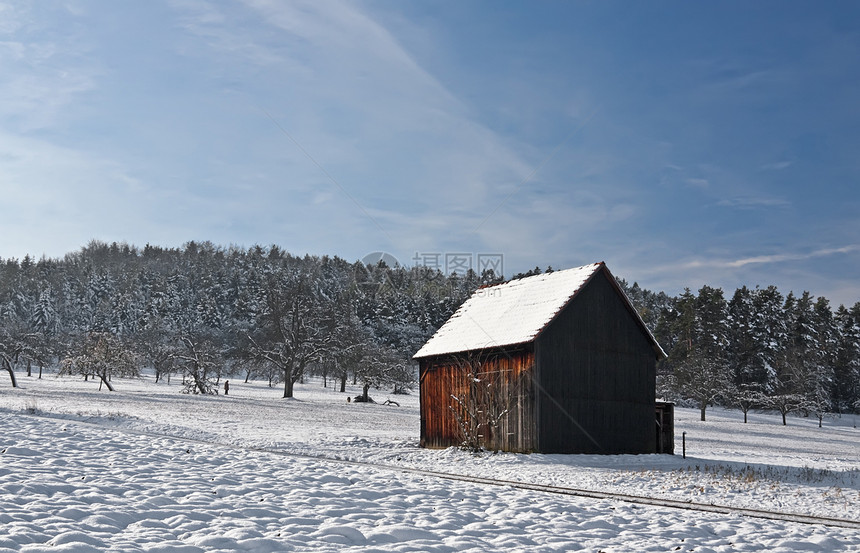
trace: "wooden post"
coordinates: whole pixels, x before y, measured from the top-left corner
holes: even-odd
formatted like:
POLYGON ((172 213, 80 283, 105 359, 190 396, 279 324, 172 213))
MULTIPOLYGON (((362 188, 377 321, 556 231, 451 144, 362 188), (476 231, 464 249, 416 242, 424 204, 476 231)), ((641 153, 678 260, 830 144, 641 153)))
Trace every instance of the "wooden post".
POLYGON ((682 458, 686 459, 686 445, 685 441, 686 435, 686 431, 682 432, 682 458))

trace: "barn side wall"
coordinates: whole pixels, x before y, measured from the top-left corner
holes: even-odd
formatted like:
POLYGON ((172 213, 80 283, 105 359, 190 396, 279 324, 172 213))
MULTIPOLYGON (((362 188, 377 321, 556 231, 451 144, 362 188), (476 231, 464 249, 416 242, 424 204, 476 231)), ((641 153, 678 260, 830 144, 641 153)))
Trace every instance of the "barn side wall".
POLYGON ((656 451, 655 421, 655 378, 656 356, 650 340, 631 314, 605 272, 601 270, 537 338, 535 349, 539 387, 536 393, 539 443, 538 450, 548 453, 652 453, 656 451))
POLYGON ((481 419, 480 444, 487 449, 516 452, 532 452, 537 442, 533 385, 534 353, 530 348, 516 351, 493 351, 467 356, 449 356, 420 359, 420 399, 421 447, 442 448, 463 445, 465 436, 454 412, 461 414, 461 420, 469 421, 463 403, 478 407, 472 411, 505 413, 497 426, 489 426, 481 419), (480 383, 472 382, 468 375, 475 369, 480 383), (494 402, 492 406, 480 405, 488 401, 494 402), (481 388, 489 382, 490 388, 481 388))

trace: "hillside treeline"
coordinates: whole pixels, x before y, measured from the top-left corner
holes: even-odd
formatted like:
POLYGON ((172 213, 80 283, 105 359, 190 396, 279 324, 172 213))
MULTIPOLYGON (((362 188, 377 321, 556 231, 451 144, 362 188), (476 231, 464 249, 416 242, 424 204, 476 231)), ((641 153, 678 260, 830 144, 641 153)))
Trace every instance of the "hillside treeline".
MULTIPOLYGON (((345 388, 347 380, 364 383, 364 400, 369 389, 387 386, 403 391, 414 385, 415 371, 410 357, 477 287, 501 281, 494 273, 450 275, 425 267, 402 268, 349 262, 337 257, 295 256, 275 246, 243 249, 189 241, 180 249, 95 242, 61 259, 0 259, 0 360, 13 382, 15 372, 57 364, 62 372, 100 379, 108 387, 112 376, 137 375, 142 367, 152 367, 158 379, 180 374, 189 393, 212 393, 222 377, 262 378, 284 387, 285 398, 292 396, 293 384, 312 372, 345 388)), ((785 415, 794 412, 815 416, 860 411, 860 304, 833 309, 826 298, 779 292, 775 286, 737 289, 729 299, 720 289, 707 286, 675 296, 653 292, 619 281, 669 357, 658 364, 658 394, 667 399, 699 406, 703 416, 708 405, 774 409, 785 415)), ((513 278, 540 273, 539 267, 513 278)))
POLYGON ((180 373, 190 393, 214 393, 220 378, 238 374, 284 384, 284 397, 292 397, 293 385, 310 372, 340 381, 343 390, 348 379, 365 384, 364 389, 388 386, 403 390, 413 386, 415 370, 410 357, 479 285, 496 281, 492 273, 447 276, 436 270, 350 263, 336 257, 294 256, 275 246, 244 249, 191 242, 180 248, 136 247, 125 244, 93 242, 61 259, 8 259, 0 262, 0 360, 14 382, 14 372, 58 364, 62 372, 98 378, 110 388, 110 376, 138 375, 141 366, 154 368, 157 379, 180 373))

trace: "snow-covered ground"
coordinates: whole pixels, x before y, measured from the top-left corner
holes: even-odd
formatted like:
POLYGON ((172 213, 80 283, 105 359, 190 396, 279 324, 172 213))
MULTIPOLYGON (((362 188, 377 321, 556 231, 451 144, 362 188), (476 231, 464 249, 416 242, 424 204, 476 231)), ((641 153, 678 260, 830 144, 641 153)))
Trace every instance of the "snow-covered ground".
MULTIPOLYGON (((711 409, 703 424, 694 410, 676 409, 676 455, 623 456, 472 454, 458 450, 419 449, 417 396, 390 396, 401 406, 346 403, 346 396, 315 382, 296 386, 297 399, 285 400, 263 383, 231 380, 230 396, 199 397, 179 394, 179 382, 155 384, 151 378, 113 381, 117 392, 98 391, 98 383, 47 375, 41 379, 19 375, 18 390, 0 380, 0 551, 686 551, 860 551, 860 530, 811 525, 563 496, 513 488, 444 480, 395 470, 407 467, 553 485, 860 520, 860 433, 852 416, 827 420, 820 430, 815 420, 792 417, 784 428, 776 415, 754 414, 745 425, 739 412, 711 409), (387 469, 286 456, 278 453, 299 453, 388 465, 387 469), (687 459, 681 458, 681 433, 687 431, 687 459)), ((377 391, 379 402, 390 397, 377 391)))

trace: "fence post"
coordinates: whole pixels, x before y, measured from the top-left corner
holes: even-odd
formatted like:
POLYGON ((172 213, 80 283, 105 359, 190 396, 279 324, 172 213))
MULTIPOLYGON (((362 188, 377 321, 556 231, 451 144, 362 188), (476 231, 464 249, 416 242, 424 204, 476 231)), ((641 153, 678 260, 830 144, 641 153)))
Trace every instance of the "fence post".
POLYGON ((685 431, 683 432, 682 433, 682 458, 686 459, 686 431, 685 431))

